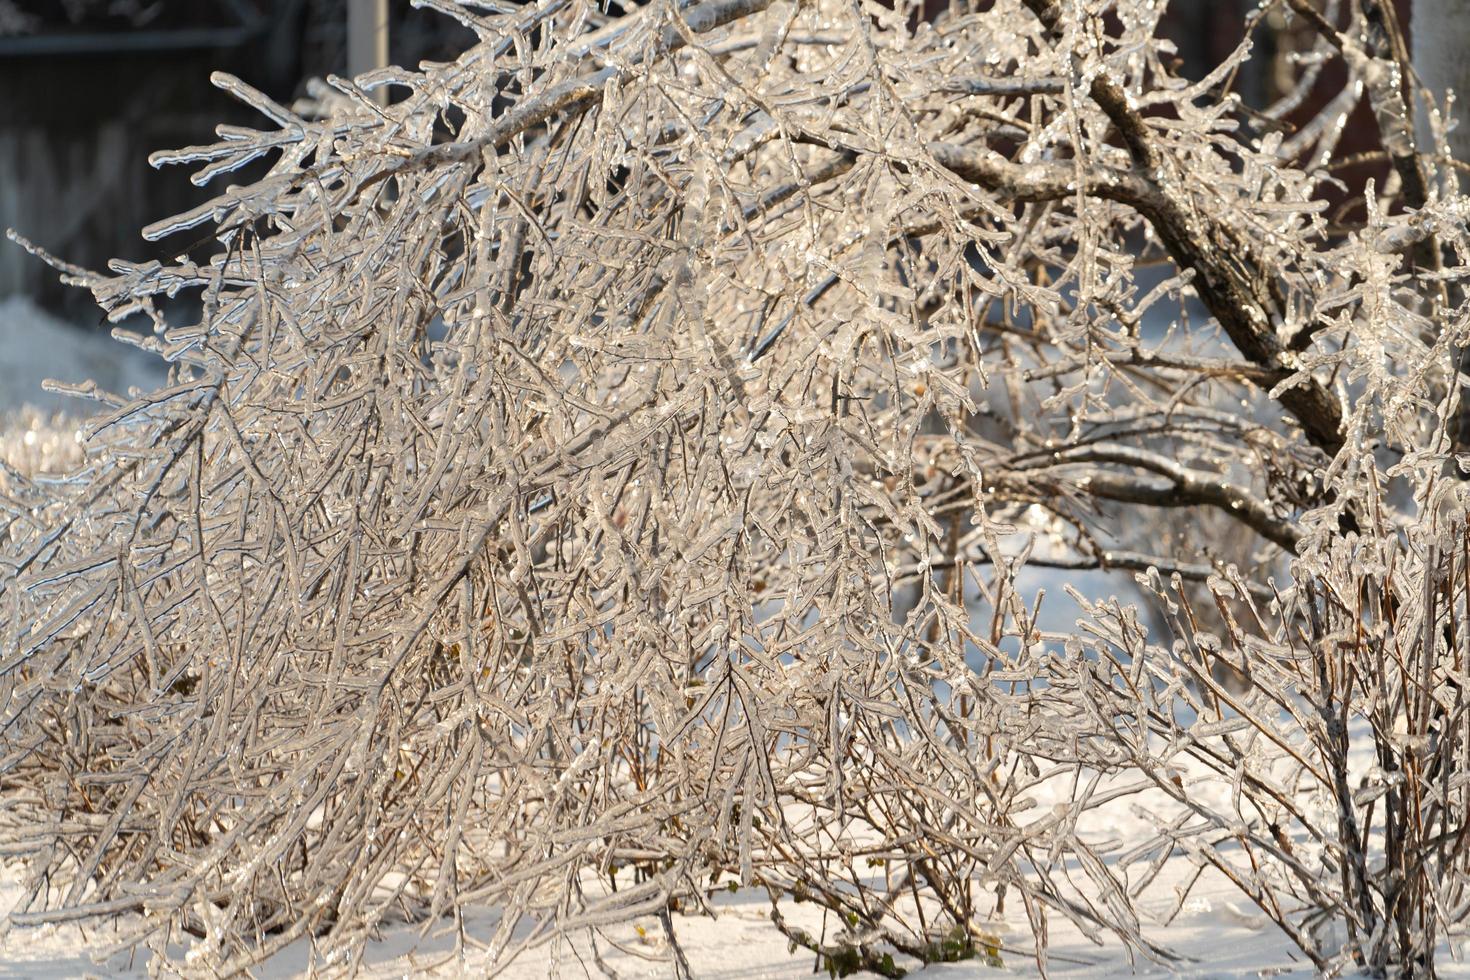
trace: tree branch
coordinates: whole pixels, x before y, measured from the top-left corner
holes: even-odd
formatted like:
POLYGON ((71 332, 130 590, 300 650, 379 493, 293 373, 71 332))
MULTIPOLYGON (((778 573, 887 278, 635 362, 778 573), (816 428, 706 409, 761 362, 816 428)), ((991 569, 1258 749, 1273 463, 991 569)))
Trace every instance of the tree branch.
MULTIPOLYGON (((601 102, 608 82, 624 73, 624 65, 612 65, 587 75, 570 78, 550 86, 538 95, 519 102, 496 121, 484 135, 473 139, 438 144, 405 156, 400 162, 379 172, 362 183, 364 188, 403 171, 477 160, 482 152, 507 146, 511 140, 559 114, 581 114, 601 102)), ((710 0, 686 11, 684 18, 689 30, 696 34, 706 33, 766 9, 773 0, 710 0)), ((665 54, 684 48, 686 41, 674 27, 668 27, 654 50, 654 54, 665 54)), ((630 53, 626 60, 626 66, 635 66, 645 61, 642 53, 630 53)))
MULTIPOLYGON (((1196 271, 1194 286, 1203 302, 1244 356, 1273 374, 1277 385, 1291 377, 1297 371, 1297 359, 1279 341, 1268 313, 1269 297, 1260 295, 1232 265, 1231 260, 1258 271, 1248 255, 1232 254, 1228 261, 1221 248, 1228 238, 1223 229, 1178 198, 1177 193, 1162 181, 1163 163, 1147 124, 1109 72, 1097 71, 1089 86, 1089 95, 1116 127, 1141 176, 1153 190, 1137 205, 1178 265, 1196 271)), ((1305 378, 1279 392, 1276 399, 1294 416, 1312 443, 1333 457, 1342 447, 1342 409, 1335 396, 1314 379, 1305 378)), ((1055 39, 1060 40, 1061 7, 1057 0, 1023 0, 1055 39)), ((1264 275, 1253 275, 1250 280, 1264 282, 1264 275)))
MULTIPOLYGON (((1293 554, 1302 534, 1291 522, 1277 518, 1252 498, 1247 491, 1224 482, 1208 481, 1182 471, 1166 483, 1152 482, 1111 472, 1100 471, 1079 480, 1079 488, 1093 497, 1121 502, 1163 507, 1191 507, 1203 504, 1216 508, 1246 525, 1293 554)), ((1095 461, 1106 461, 1107 453, 1086 453, 1083 458, 1095 457, 1095 461)))
POLYGON ((1151 188, 1135 174, 1097 167, 1083 176, 1080 188, 1076 169, 1050 164, 1016 165, 999 153, 986 147, 972 147, 937 141, 928 143, 926 148, 939 164, 964 179, 1002 193, 1014 201, 1028 203, 1074 198, 1080 193, 1090 197, 1116 201, 1144 211, 1150 206, 1151 188))

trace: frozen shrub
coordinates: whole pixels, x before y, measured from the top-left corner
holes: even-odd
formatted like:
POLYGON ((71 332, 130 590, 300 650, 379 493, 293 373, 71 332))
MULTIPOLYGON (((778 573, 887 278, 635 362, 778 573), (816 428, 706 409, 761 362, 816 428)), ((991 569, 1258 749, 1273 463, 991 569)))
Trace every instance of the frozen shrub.
MULTIPOLYGON (((308 935, 321 965, 350 968, 384 921, 449 919, 461 940, 487 943, 501 962, 524 948, 674 907, 698 911, 713 888, 760 885, 771 895, 773 921, 834 971, 997 954, 985 922, 1019 908, 1041 958, 1049 915, 1164 957, 1132 907, 1130 883, 1078 826, 1115 796, 1101 778, 1132 768, 1152 781, 1175 749, 1176 702, 1194 704, 1192 738, 1240 766, 1231 741, 1240 719, 1200 712, 1218 683, 1162 665, 1130 613, 1094 608, 1090 630, 1068 638, 1044 631, 1023 568, 1161 573, 1271 599, 1270 573, 1304 576, 1292 598, 1228 635, 1287 649, 1312 608, 1314 636, 1344 633, 1344 575, 1370 529, 1383 552, 1424 546, 1430 485, 1445 485, 1457 402, 1459 203, 1406 124, 1391 22, 1375 7, 1294 7, 1323 38, 1302 60, 1301 92, 1249 109, 1228 90, 1248 47, 1197 83, 1175 74, 1157 35, 1161 5, 1042 0, 959 7, 922 23, 915 3, 658 2, 611 17, 581 0, 500 5, 422 1, 470 25, 482 40, 452 63, 389 70, 318 86, 311 103, 288 108, 219 75, 215 82, 259 110, 263 131, 221 128, 219 143, 156 155, 159 163, 196 163, 198 183, 272 155, 270 175, 145 231, 151 238, 208 227, 216 254, 170 264, 67 271, 114 317, 152 315, 156 334, 135 340, 173 364, 170 385, 137 399, 86 390, 106 406, 88 425, 88 460, 69 480, 31 482, 0 498, 6 528, 4 649, 0 650, 0 840, 32 873, 15 924, 134 912, 122 942, 189 945, 182 969, 231 974, 308 935), (1341 118, 1367 98, 1392 170, 1359 211, 1324 213, 1341 118), (1281 121, 1340 57, 1350 70, 1344 94, 1297 128, 1281 121), (792 926, 783 909, 813 900, 842 922, 823 939, 792 926), (199 322, 170 325, 156 300, 196 292, 199 322), (462 911, 483 904, 499 911, 494 935, 466 936, 462 911), (1071 779, 1066 803, 1036 808, 1035 789, 1071 779)), ((1420 940, 1364 945, 1371 922, 1410 922, 1362 882, 1301 900, 1351 923, 1355 952, 1387 964, 1420 940)), ((1391 725, 1364 684, 1326 689, 1391 725)), ((1287 706, 1314 704, 1320 688, 1278 682, 1287 706)), ((1363 585, 1409 616, 1386 571, 1363 585)), ((1443 796, 1441 820, 1463 820, 1463 788, 1443 796)))
MULTIPOLYGON (((1470 907, 1469 700, 1464 695, 1467 532, 1462 521, 1411 535, 1410 550, 1384 532, 1332 546, 1321 571, 1304 577, 1290 594, 1262 604, 1236 579, 1221 577, 1212 593, 1230 622, 1224 637, 1202 629, 1188 600, 1154 581, 1169 608, 1175 640, 1169 650, 1147 643, 1137 623, 1116 610, 1094 609, 1110 626, 1077 694, 1112 727, 1097 766, 1133 776, 1141 772, 1168 801, 1145 806, 1164 833, 1126 857, 1145 879, 1178 848, 1200 866, 1219 869, 1291 938, 1319 971, 1330 974, 1356 964, 1373 976, 1429 974, 1441 940, 1463 941, 1470 907), (1223 683, 1215 663, 1228 662, 1234 683, 1223 683)), ((1182 905, 1198 877, 1177 895, 1182 905)))

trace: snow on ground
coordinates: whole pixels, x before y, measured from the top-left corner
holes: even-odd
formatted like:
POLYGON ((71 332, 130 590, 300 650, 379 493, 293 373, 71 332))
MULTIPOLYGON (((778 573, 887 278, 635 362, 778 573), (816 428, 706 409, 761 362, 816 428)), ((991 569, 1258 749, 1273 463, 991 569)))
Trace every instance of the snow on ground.
MULTIPOLYGON (((1058 915, 1049 916, 1049 976, 1070 979, 1131 976, 1227 980, 1312 977, 1312 969, 1273 924, 1216 872, 1206 870, 1181 903, 1180 894, 1197 869, 1178 851, 1137 902, 1147 936, 1178 956, 1169 964, 1131 958, 1115 941, 1098 947, 1058 915)), ((675 916, 672 924, 694 977, 703 980, 812 977, 815 957, 804 950, 793 953, 769 920, 769 907, 761 890, 747 888, 734 894, 718 892, 711 902, 715 917, 675 916)), ((0 978, 147 977, 146 955, 94 964, 88 954, 106 948, 116 926, 85 928, 69 925, 15 930, 0 938, 0 978)), ((418 926, 392 925, 369 948, 360 975, 371 980, 405 977, 451 978, 486 975, 485 958, 474 949, 494 932, 494 909, 473 909, 466 915, 467 955, 456 957, 447 919, 420 941, 418 926)), ((1000 968, 976 961, 928 966, 899 960, 917 980, 973 980, 1001 976, 1036 977, 1040 973, 1031 949, 1030 928, 1018 907, 1001 920, 984 924, 1000 943, 1000 968)), ((657 918, 649 917, 608 930, 596 946, 601 960, 619 979, 673 977, 665 931, 657 918)), ((1111 840, 1114 859, 1150 837, 1151 812, 1164 817, 1175 810, 1168 801, 1142 795, 1111 800, 1078 823, 1083 836, 1095 843, 1111 840)), ((586 938, 531 950, 500 975, 511 979, 602 977, 586 938)), ((290 980, 307 975, 310 947, 303 939, 254 972, 263 980, 290 980)), ((1198 800, 1217 807, 1228 799, 1228 782, 1185 762, 1179 771, 1198 800)), ((783 903, 783 913, 794 924, 820 936, 824 930, 820 911, 811 906, 783 903)), ((1068 780, 1050 780, 1034 790, 1041 811, 1068 796, 1068 780)), ((20 896, 13 870, 0 875, 0 915, 20 896)), ((1446 953, 1439 966, 1441 977, 1470 979, 1470 967, 1446 953)))
MULTIPOLYGON (((1170 965, 1130 959, 1117 944, 1098 947, 1054 915, 1050 923, 1049 976, 1068 979, 1121 976, 1205 978, 1308 978, 1314 973, 1281 933, 1219 876, 1207 872, 1171 921, 1163 921, 1177 904, 1176 891, 1195 870, 1182 855, 1173 860, 1139 904, 1152 937, 1180 956, 1170 965)), ((711 980, 810 977, 815 959, 805 951, 790 952, 785 939, 771 925, 763 893, 750 888, 734 895, 720 893, 712 903, 718 918, 675 916, 673 925, 694 977, 711 980)), ((0 940, 0 978, 147 977, 146 955, 95 965, 87 953, 107 947, 111 929, 63 926, 13 930, 0 940)), ((419 942, 417 926, 394 926, 369 948, 362 976, 376 980, 412 976, 448 978, 485 975, 483 957, 472 952, 463 959, 452 956, 452 937, 434 934, 419 942)), ((619 978, 667 978, 673 975, 663 930, 657 919, 649 918, 609 930, 607 935, 627 952, 600 941, 597 951, 619 978)), ((1018 913, 990 926, 1001 942, 1002 969, 973 961, 929 966, 910 975, 937 980, 1038 975, 1025 919, 1018 913)), ((532 949, 501 975, 513 980, 601 976, 585 939, 569 947, 532 949)), ((285 980, 305 975, 310 950, 303 940, 255 972, 264 980, 285 980)), ((481 910, 466 917, 467 935, 484 939, 493 932, 493 912, 481 910)), ((816 911, 787 905, 784 913, 795 923, 820 934, 822 924, 816 911)), ((0 882, 0 912, 18 897, 13 874, 0 882)), ((1121 820, 1123 846, 1147 825, 1144 820, 1121 820)), ((1446 961, 1440 973, 1446 978, 1470 977, 1466 964, 1446 961)), ((1098 835, 1118 836, 1121 821, 1098 816, 1098 835)))
POLYGON ((0 300, 0 461, 26 472, 57 472, 81 461, 81 451, 76 438, 76 421, 102 409, 102 405, 42 389, 46 379, 72 384, 93 380, 102 390, 125 395, 131 387, 147 390, 158 387, 166 380, 166 364, 157 357, 112 339, 104 330, 83 330, 57 319, 24 297, 14 296, 0 300))
POLYGON ((44 415, 59 412, 88 415, 97 405, 41 389, 45 378, 73 384, 92 379, 104 390, 125 394, 129 386, 152 388, 163 381, 165 364, 155 356, 112 339, 104 330, 84 330, 70 325, 45 312, 26 297, 14 296, 0 300, 0 412, 14 411, 28 405, 44 415))
MULTIPOLYGON (((1184 958, 1170 966, 1138 961, 1132 965, 1118 946, 1098 948, 1071 929, 1054 922, 1048 973, 1055 978, 1137 976, 1205 978, 1310 977, 1312 973, 1275 929, 1218 879, 1197 892, 1168 927, 1155 927, 1155 934, 1184 958)), ((786 941, 771 924, 763 894, 749 891, 718 898, 716 919, 675 916, 674 928, 695 978, 714 980, 811 977, 815 958, 805 951, 789 952, 786 941)), ((69 926, 14 929, 0 941, 0 978, 147 977, 145 954, 97 965, 87 955, 108 945, 110 929, 69 926)), ((362 976, 378 980, 403 976, 452 977, 484 975, 483 961, 473 954, 462 960, 450 957, 451 939, 431 936, 414 948, 418 929, 402 926, 390 929, 370 949, 362 976)), ((602 961, 622 978, 673 976, 667 944, 658 920, 651 918, 609 931, 609 937, 645 958, 598 943, 602 961)), ((1037 974, 1024 918, 1000 928, 1002 970, 971 961, 931 966, 911 975, 939 980, 1037 974)), ((584 941, 556 953, 548 946, 522 956, 502 976, 515 980, 600 975, 584 941)), ((283 980, 303 975, 309 953, 304 942, 285 951, 255 974, 265 980, 283 980)), ((1144 907, 1160 914, 1173 904, 1167 892, 1179 878, 1160 882, 1157 898, 1144 907)), ((468 930, 487 937, 491 931, 491 913, 467 917, 468 930)), ((19 892, 13 878, 0 882, 0 911, 12 904, 19 892)), ((1444 976, 1470 976, 1455 964, 1444 976)), ((820 928, 820 920, 801 924, 820 928)))

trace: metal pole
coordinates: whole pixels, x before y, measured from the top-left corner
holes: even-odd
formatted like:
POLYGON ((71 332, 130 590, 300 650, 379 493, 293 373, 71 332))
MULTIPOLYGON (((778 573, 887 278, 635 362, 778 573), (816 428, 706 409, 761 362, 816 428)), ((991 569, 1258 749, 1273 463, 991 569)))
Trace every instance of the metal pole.
MULTIPOLYGON (((368 71, 386 66, 388 62, 388 33, 387 0, 348 0, 348 74, 354 77, 368 71)), ((381 100, 386 91, 380 89, 378 93, 381 100)))

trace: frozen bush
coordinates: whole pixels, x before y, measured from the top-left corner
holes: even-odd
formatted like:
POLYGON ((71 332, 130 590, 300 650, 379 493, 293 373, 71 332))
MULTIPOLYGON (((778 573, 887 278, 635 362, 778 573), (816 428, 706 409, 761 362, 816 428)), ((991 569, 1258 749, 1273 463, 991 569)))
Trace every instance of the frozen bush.
MULTIPOLYGON (((1104 770, 1146 776, 1156 800, 1143 807, 1162 830, 1158 839, 1128 853, 1143 882, 1180 849, 1199 866, 1220 870, 1290 937, 1320 972, 1330 975, 1355 964, 1375 976, 1427 975, 1442 940, 1463 941, 1470 907, 1469 700, 1464 696, 1466 565, 1469 541, 1462 521, 1412 536, 1409 550, 1385 532, 1334 545, 1322 572, 1305 577, 1288 595, 1262 604, 1234 577, 1221 577, 1212 594, 1230 624, 1224 637, 1202 629, 1188 600, 1156 580, 1176 637, 1170 650, 1147 643, 1142 629, 1121 610, 1095 608, 1104 642, 1078 689, 1079 701, 1108 721, 1110 733, 1095 765, 1104 770), (1226 662, 1232 683, 1223 683, 1217 663, 1226 662)), ((1177 895, 1181 906, 1199 878, 1196 874, 1177 895)))
MULTIPOLYGON (((231 974, 308 935, 321 965, 349 969, 385 920, 449 918, 461 940, 488 943, 500 963, 524 948, 677 906, 698 911, 713 888, 758 884, 772 896, 774 922, 836 971, 995 953, 984 924, 1019 908, 1043 957, 1048 915, 1166 956, 1141 932, 1132 885, 1079 830, 1088 810, 1115 796, 1101 776, 1166 773, 1177 703, 1195 705, 1190 737, 1244 766, 1233 752, 1240 718, 1199 710, 1221 683, 1161 665, 1136 615, 1094 608, 1090 630, 1067 637, 1043 629, 1022 569, 1142 571, 1231 587, 1261 604, 1296 555, 1296 596, 1229 636, 1289 648, 1301 619, 1341 633, 1343 573, 1396 597, 1387 573, 1358 567, 1365 532, 1384 550, 1423 548, 1430 485, 1454 484, 1460 198, 1413 141, 1390 19, 1376 6, 1292 7, 1322 36, 1300 61, 1302 92, 1246 108, 1229 90, 1248 45, 1197 83, 1171 70, 1157 3, 1045 0, 956 7, 930 24, 913 3, 657 2, 613 17, 580 0, 507 7, 422 0, 477 31, 481 42, 452 61, 318 85, 312 101, 286 108, 227 75, 215 79, 269 124, 220 130, 218 143, 157 155, 156 163, 197 163, 200 184, 272 155, 270 174, 145 231, 154 238, 207 227, 216 254, 174 263, 66 271, 115 318, 148 313, 169 385, 136 399, 86 389, 106 406, 87 431, 85 467, 57 483, 16 476, 1 502, 0 842, 32 868, 16 924, 136 912, 120 942, 188 943, 182 970, 231 974), (1390 169, 1361 210, 1325 214, 1341 121, 1359 98, 1378 111, 1390 169), (1329 59, 1342 59, 1349 83, 1317 118, 1283 123, 1329 59), (840 934, 814 939, 781 910, 807 899, 839 914, 840 934), (194 291, 199 322, 170 325, 154 302, 194 291), (462 912, 473 904, 499 909, 494 935, 466 936, 462 912), (1037 787, 1075 781, 1069 802, 1037 812, 1037 787)), ((1351 955, 1400 963, 1434 916, 1366 909, 1374 884, 1303 896, 1353 927, 1351 955), (1371 923, 1408 922, 1413 937, 1366 943, 1371 923)), ((1371 723, 1382 687, 1280 684, 1285 711, 1327 689, 1371 723)), ((1463 788, 1443 794, 1441 820, 1463 822, 1463 788)))

